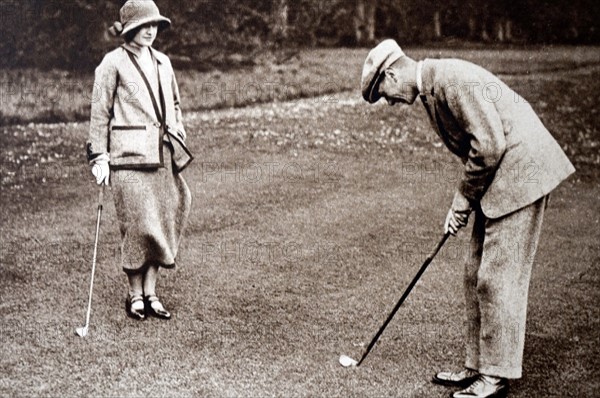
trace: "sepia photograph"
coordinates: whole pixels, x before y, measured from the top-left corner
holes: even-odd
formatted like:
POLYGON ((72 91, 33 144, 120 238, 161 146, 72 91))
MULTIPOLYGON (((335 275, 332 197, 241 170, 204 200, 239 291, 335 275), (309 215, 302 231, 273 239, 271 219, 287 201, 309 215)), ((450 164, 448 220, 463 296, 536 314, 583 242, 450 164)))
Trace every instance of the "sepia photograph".
POLYGON ((600 389, 600 3, 594 0, 434 0, 0 0, 0 397, 329 397, 460 398, 599 397, 600 389))

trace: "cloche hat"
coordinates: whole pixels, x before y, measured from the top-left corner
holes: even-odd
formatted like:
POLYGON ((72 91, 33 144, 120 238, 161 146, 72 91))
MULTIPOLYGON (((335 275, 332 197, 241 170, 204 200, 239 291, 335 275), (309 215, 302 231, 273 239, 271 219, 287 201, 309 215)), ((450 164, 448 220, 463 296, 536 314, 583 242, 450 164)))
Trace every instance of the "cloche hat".
POLYGON ((143 25, 150 23, 158 23, 159 30, 165 29, 171 25, 171 20, 161 15, 158 8, 153 0, 129 0, 120 8, 120 21, 115 22, 109 29, 110 33, 116 36, 122 36, 143 25))

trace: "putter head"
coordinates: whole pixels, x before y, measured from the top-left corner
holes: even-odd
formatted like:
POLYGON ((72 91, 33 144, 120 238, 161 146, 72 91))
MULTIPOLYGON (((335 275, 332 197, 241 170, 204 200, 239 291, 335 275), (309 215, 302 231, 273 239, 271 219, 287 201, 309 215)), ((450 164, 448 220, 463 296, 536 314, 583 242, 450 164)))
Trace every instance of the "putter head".
POLYGON ((75 329, 75 334, 82 338, 87 336, 88 328, 86 327, 80 327, 75 329))
POLYGON ((356 367, 358 364, 358 362, 350 357, 345 355, 341 355, 339 359, 339 363, 344 367, 356 367))

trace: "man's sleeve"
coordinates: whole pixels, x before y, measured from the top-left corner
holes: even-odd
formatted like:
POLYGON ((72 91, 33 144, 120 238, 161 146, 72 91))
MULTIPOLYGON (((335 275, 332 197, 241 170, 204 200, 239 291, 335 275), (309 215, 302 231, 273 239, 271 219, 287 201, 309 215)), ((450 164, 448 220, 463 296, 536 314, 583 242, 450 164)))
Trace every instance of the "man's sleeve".
POLYGON ((466 133, 468 138, 465 143, 469 148, 464 170, 464 174, 459 186, 459 189, 466 198, 473 202, 479 202, 485 193, 492 181, 506 148, 506 143, 503 125, 494 102, 502 93, 492 92, 499 89, 499 85, 487 85, 484 81, 477 84, 471 83, 457 82, 452 84, 452 90, 444 90, 448 107, 466 133))

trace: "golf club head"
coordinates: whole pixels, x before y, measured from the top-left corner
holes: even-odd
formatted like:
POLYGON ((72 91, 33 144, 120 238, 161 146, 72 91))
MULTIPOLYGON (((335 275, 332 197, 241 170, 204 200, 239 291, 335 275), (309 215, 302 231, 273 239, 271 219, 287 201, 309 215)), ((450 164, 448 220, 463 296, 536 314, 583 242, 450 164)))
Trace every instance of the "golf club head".
POLYGON ((358 362, 350 357, 345 355, 341 355, 339 359, 339 363, 344 367, 356 367, 358 364, 358 362))
POLYGON ((80 327, 75 329, 75 334, 82 338, 87 336, 88 328, 86 327, 80 327))

